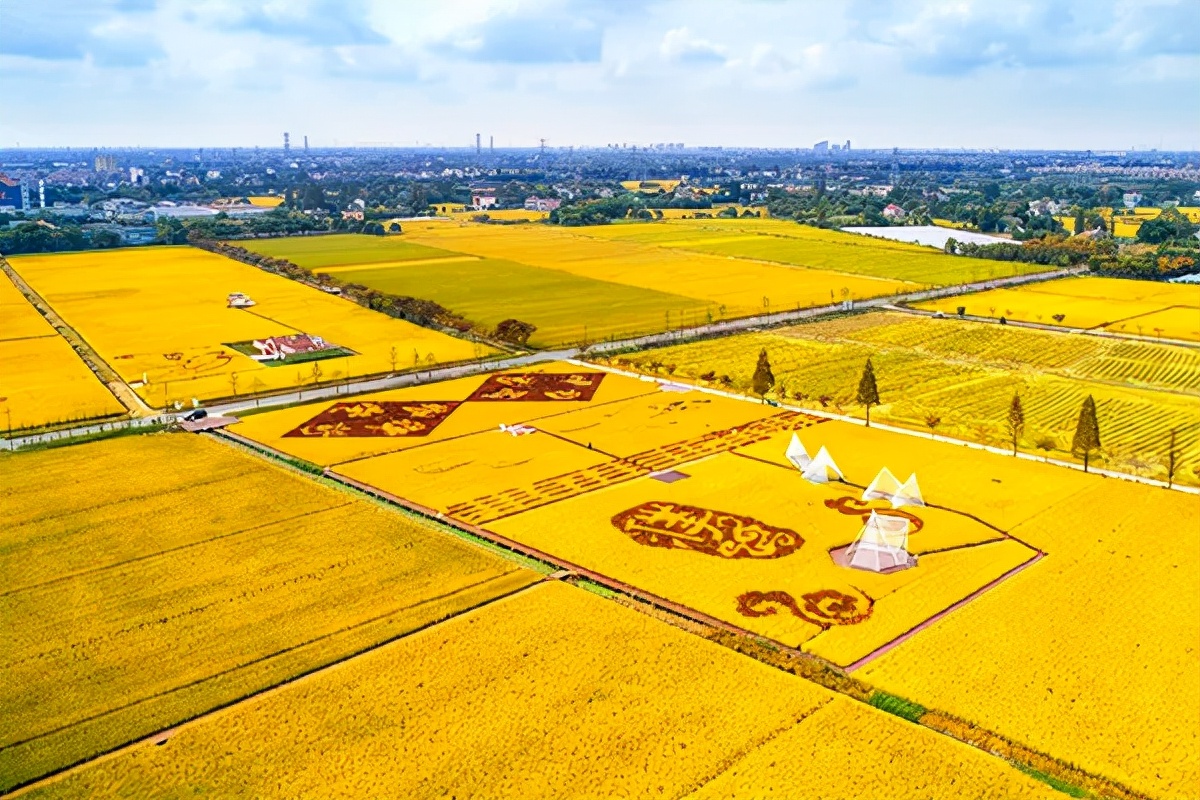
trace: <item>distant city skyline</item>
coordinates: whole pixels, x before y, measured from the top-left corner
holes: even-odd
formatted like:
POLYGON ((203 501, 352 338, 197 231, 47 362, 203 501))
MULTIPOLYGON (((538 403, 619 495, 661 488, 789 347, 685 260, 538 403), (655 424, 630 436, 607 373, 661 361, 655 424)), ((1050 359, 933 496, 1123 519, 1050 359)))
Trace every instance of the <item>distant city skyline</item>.
POLYGON ((9 112, 0 117, 0 147, 254 147, 281 147, 283 131, 315 148, 366 145, 474 147, 476 132, 497 147, 590 146, 679 142, 694 146, 795 148, 851 140, 855 148, 1200 150, 1200 4, 1189 0, 1014 2, 753 2, 689 0, 503 0, 466 4, 251 0, 0 0, 0 69, 9 112))

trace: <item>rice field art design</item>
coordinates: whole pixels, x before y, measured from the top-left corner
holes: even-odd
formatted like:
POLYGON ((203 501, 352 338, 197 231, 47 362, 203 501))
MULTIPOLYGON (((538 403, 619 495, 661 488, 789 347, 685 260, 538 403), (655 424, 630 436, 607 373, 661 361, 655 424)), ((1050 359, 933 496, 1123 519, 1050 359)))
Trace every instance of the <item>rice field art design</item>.
POLYGON ((488 378, 468 399, 474 401, 590 401, 599 387, 605 373, 551 373, 497 374, 488 378))
POLYGON ((801 595, 800 603, 787 591, 750 591, 738 597, 738 613, 747 617, 758 617, 776 615, 782 608, 797 617, 827 630, 835 625, 852 625, 861 623, 869 619, 875 601, 864 593, 850 594, 835 589, 825 589, 801 595))
POLYGON ((298 427, 284 434, 287 438, 326 437, 425 437, 441 424, 461 403, 457 401, 407 402, 367 401, 363 402, 345 402, 334 404, 298 427))
POLYGON ((614 526, 640 544, 660 548, 689 550, 726 559, 754 558, 769 559, 784 557, 798 550, 805 542, 794 530, 773 526, 747 516, 664 501, 650 501, 618 513, 611 519, 614 526))

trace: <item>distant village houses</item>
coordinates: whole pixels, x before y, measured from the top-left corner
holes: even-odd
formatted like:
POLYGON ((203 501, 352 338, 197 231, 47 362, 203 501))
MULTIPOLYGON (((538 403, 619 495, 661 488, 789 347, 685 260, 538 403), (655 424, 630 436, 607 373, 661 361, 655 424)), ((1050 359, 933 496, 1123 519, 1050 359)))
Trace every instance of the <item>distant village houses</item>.
POLYGON ((524 209, 532 211, 542 211, 546 212, 555 210, 559 208, 562 200, 549 198, 540 198, 536 196, 529 196, 524 202, 524 209))

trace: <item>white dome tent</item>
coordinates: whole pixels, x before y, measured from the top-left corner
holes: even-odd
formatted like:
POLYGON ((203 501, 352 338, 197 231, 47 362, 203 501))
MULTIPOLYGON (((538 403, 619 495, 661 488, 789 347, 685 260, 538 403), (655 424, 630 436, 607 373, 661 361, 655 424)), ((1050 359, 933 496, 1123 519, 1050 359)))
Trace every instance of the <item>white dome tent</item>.
POLYGON ((888 516, 872 512, 855 542, 848 549, 846 563, 853 568, 875 572, 887 572, 915 566, 918 560, 907 551, 909 520, 902 517, 888 516))
POLYGON ((876 499, 887 500, 895 509, 904 506, 925 506, 915 472, 902 484, 898 480, 885 465, 862 494, 862 501, 868 501, 876 499))
POLYGON ((900 487, 893 497, 892 502, 893 508, 899 508, 906 505, 925 507, 926 506, 914 471, 910 476, 900 487))
POLYGON ((812 483, 823 484, 833 480, 843 480, 843 475, 840 469, 833 460, 826 448, 822 446, 818 452, 804 469, 802 473, 802 477, 812 483))
POLYGON ((812 460, 797 435, 793 433, 790 444, 785 452, 785 456, 795 467, 803 472, 808 466, 812 460))
POLYGON ((902 486, 896 478, 885 465, 879 472, 865 490, 862 496, 862 501, 868 501, 876 499, 881 499, 892 502, 897 493, 902 486))

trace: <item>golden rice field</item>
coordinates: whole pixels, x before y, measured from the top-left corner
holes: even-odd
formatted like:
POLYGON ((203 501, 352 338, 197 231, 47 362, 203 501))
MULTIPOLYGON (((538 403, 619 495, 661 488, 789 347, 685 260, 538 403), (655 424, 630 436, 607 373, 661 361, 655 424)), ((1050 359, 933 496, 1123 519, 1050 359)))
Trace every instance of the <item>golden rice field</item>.
POLYGON ((12 266, 152 407, 294 387, 357 376, 470 359, 483 355, 480 346, 374 312, 348 301, 206 251, 188 247, 153 247, 14 257, 9 260, 12 266), (230 343, 299 333, 314 335, 353 351, 354 355, 295 365, 268 366, 228 347, 230 343), (227 309, 226 296, 234 291, 247 294, 258 304, 248 309, 227 309))
POLYGON ((5 526, 0 535, 0 675, 0 791, 74 764, 530 584, 538 574, 389 511, 217 442, 183 433, 121 438, 51 450, 0 456, 0 479, 5 487, 5 526))
POLYGON ((263 240, 242 243, 250 249, 393 294, 428 298, 487 328, 511 316, 538 326, 530 341, 535 347, 626 337, 732 318, 900 293, 935 284, 959 283, 1044 268, 951 256, 920 246, 870 239, 781 221, 749 219, 680 219, 579 228, 538 225, 483 225, 460 221, 405 222, 403 234, 381 238, 350 235, 263 240))
POLYGON ((165 736, 61 776, 31 792, 31 797, 174 796, 193 793, 332 797, 385 795, 403 797, 790 797, 857 798, 885 791, 888 797, 1046 798, 1056 793, 996 758, 906 723, 580 590, 553 581, 410 636, 181 728, 165 736))
POLYGON ((858 380, 867 357, 873 360, 883 405, 872 409, 872 419, 926 431, 929 417, 937 419, 936 433, 997 446, 1007 446, 1006 416, 1014 391, 1021 395, 1027 423, 1020 444, 1021 449, 1067 459, 1081 403, 1090 393, 1097 401, 1104 467, 1164 479, 1172 429, 1176 431, 1180 465, 1175 479, 1192 484, 1200 481, 1200 354, 1190 347, 1131 340, 1119 340, 885 312, 872 313, 637 353, 615 359, 644 371, 721 386, 747 393, 759 351, 766 348, 780 389, 797 405, 862 416, 862 408, 854 401, 858 380))
POLYGON ((811 417, 711 395, 662 391, 657 384, 557 363, 538 374, 602 376, 591 400, 488 402, 470 399, 485 379, 478 377, 360 397, 355 415, 402 402, 460 404, 433 430, 418 436, 368 436, 322 431, 319 422, 334 404, 325 403, 257 414, 229 430, 282 452, 330 467, 334 474, 499 535, 713 617, 847 666, 1035 556, 1036 551, 957 511, 956 505, 919 510, 921 532, 913 535, 911 550, 924 556, 919 569, 889 574, 851 573, 833 562, 827 551, 851 544, 861 529, 863 510, 834 508, 841 498, 857 496, 883 464, 847 474, 858 489, 837 483, 813 487, 792 467, 743 452, 770 440, 781 455, 793 431, 804 437, 824 424, 811 417), (751 531, 763 524, 792 542, 778 550, 765 538, 761 551, 729 556, 641 540, 633 526, 622 532, 613 520, 630 510, 647 509, 646 514, 664 519, 703 512, 736 515, 751 531), (852 622, 810 613, 761 613, 745 599, 753 593, 785 592, 798 603, 805 597, 839 598, 852 622), (674 467, 689 477, 668 485, 653 475, 674 467), (538 432, 514 436, 499 425, 530 424, 538 432))
POLYGON ((0 381, 0 424, 5 432, 55 423, 118 416, 126 410, 87 366, 68 343, 25 298, 6 275, 0 275, 0 381))
MULTIPOLYGON (((591 400, 574 399, 555 414, 546 402, 469 400, 482 377, 447 383, 442 401, 463 401, 429 437, 407 438, 403 446, 346 445, 351 436, 284 436, 323 413, 323 403, 258 415, 233 429, 273 447, 325 464, 340 475, 550 554, 645 592, 849 667, 874 686, 955 715, 1016 741, 1156 796, 1183 796, 1196 779, 1199 748, 1193 717, 1200 691, 1194 642, 1200 639, 1200 566, 1193 540, 1200 521, 1200 501, 1196 497, 888 431, 814 419, 768 406, 606 374, 591 400), (854 539, 862 507, 849 502, 883 465, 900 477, 917 472, 928 508, 906 509, 921 523, 908 540, 919 566, 891 574, 851 572, 832 563, 826 552, 854 539), (794 432, 811 452, 826 446, 850 483, 814 486, 800 479, 783 454, 794 432), (721 549, 709 520, 739 529, 743 548, 721 549), (516 437, 498 427, 525 421, 537 431, 516 437), (653 476, 672 469, 686 477, 668 483, 653 476), (466 411, 452 433, 442 429, 466 411), (765 612, 761 596, 775 593, 765 612)), ((1109 357, 1080 339, 1053 337, 1062 347, 1039 346, 1036 339, 1004 340, 998 348, 1051 370, 1109 357)), ((1049 334, 922 319, 922 325, 947 324, 969 343, 977 330, 1046 338, 1049 334)), ((857 317, 830 324, 826 334, 891 337, 857 317)), ((768 771, 787 797, 804 775, 777 766, 768 771)), ((1168 370, 1146 372, 1165 384, 1188 380, 1168 370)), ((911 316, 877 315, 887 325, 908 325, 911 316)), ((585 374, 588 368, 555 365, 556 375, 585 374)), ((1097 342, 1130 358, 1128 342, 1097 342)), ((972 352, 947 340, 930 348, 972 352)), ((745 786, 726 776, 715 787, 745 786)), ((1145 354, 1163 346, 1137 343, 1145 354)), ((387 394, 400 403, 408 389, 387 394)), ((427 385, 418 399, 434 401, 427 385)))
POLYGON ((614 225, 574 229, 581 234, 605 240, 650 245, 661 248, 719 257, 750 260, 767 263, 900 280, 913 284, 912 288, 964 283, 1046 270, 1045 266, 951 256, 921 245, 867 238, 838 231, 820 229, 785 220, 747 218, 668 221, 637 225, 614 225))
MULTIPOLYGON (((1200 777, 1200 733, 1194 724, 1200 689, 1196 644, 1200 639, 1200 553, 1195 546, 1195 532, 1200 529, 1200 501, 1198 497, 879 430, 831 422, 811 428, 805 446, 827 446, 849 476, 868 472, 882 460, 899 476, 917 471, 927 501, 941 504, 949 496, 957 507, 1048 553, 1043 558, 853 674, 883 689, 961 717, 1020 742, 1155 796, 1189 798, 1200 777)), ((746 453, 783 462, 780 441, 748 447, 746 453)))
POLYGON ((1050 752, 1157 797, 1189 798, 1200 784, 1200 740, 1195 713, 1200 704, 1200 673, 1197 669, 1196 643, 1200 640, 1200 560, 1194 534, 1200 527, 1200 499, 1120 482, 1092 481, 1090 486, 1048 507, 1014 529, 1013 534, 1051 552, 1043 564, 1018 576, 862 670, 859 676, 885 689, 966 718, 1044 752, 1050 752))
POLYGON ((997 289, 975 294, 920 303, 915 307, 954 314, 959 306, 965 306, 966 314, 1050 325, 1093 330, 1102 329, 1113 333, 1154 338, 1200 341, 1200 285, 1157 282, 1095 277, 1076 277, 1006 289, 997 289))

